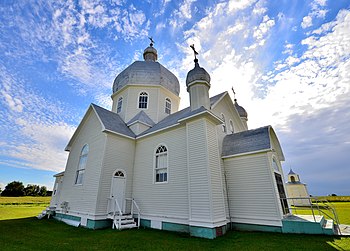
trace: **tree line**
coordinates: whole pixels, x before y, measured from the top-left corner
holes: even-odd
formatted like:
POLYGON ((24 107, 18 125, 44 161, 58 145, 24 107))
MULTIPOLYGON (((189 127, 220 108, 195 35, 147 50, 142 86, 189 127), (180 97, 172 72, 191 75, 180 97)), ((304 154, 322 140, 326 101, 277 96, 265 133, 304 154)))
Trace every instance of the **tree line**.
POLYGON ((3 191, 2 192, 0 187, 0 190, 1 196, 15 197, 24 196, 51 196, 52 192, 47 190, 46 186, 41 186, 37 185, 29 184, 25 187, 22 182, 18 181, 14 181, 9 183, 8 183, 3 191))

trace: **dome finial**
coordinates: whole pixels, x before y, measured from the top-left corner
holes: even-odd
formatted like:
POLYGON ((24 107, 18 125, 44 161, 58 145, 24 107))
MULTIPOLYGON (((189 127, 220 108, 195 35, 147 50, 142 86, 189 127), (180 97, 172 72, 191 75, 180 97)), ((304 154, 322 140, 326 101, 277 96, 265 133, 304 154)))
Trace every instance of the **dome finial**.
POLYGON ((234 101, 236 102, 237 101, 236 96, 236 94, 234 90, 233 85, 232 88, 231 88, 234 95, 234 101))
POLYGON ((190 46, 192 49, 193 50, 195 59, 194 60, 195 63, 198 63, 198 60, 196 56, 198 55, 198 53, 195 49, 194 44, 190 45, 190 46))
POLYGON ((154 62, 157 61, 157 51, 153 46, 154 42, 155 43, 152 37, 148 37, 148 38, 150 41, 150 46, 145 49, 143 55, 145 61, 150 61, 154 62))
POLYGON ((152 37, 148 37, 151 43, 150 42, 150 47, 153 47, 154 42, 155 43, 152 37))

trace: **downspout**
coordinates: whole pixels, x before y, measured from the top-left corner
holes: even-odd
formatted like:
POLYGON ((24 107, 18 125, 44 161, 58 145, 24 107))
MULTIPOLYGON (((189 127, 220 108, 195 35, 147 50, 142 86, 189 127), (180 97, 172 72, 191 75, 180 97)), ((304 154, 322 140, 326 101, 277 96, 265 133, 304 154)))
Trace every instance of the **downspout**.
MULTIPOLYGON (((228 188, 226 174, 226 170, 225 165, 223 165, 224 171, 224 177, 225 183, 226 193, 227 199, 228 213, 230 224, 230 230, 232 230, 232 223, 230 213, 230 201, 229 199, 228 188)), ((223 161, 224 163, 224 160, 223 161)))

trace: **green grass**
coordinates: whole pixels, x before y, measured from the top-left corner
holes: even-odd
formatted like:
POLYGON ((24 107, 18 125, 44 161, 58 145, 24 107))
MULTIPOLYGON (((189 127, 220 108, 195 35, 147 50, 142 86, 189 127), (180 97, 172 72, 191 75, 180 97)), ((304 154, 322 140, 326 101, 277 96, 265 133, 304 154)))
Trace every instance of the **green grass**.
MULTIPOLYGON (((82 228, 76 228, 51 219, 39 220, 33 217, 41 212, 41 211, 47 204, 39 204, 35 200, 31 200, 32 204, 27 204, 24 199, 22 204, 17 205, 7 204, 5 205, 0 203, 0 249, 3 250, 184 250, 287 250, 350 250, 350 238, 330 236, 286 234, 273 233, 229 231, 225 236, 212 240, 203 239, 191 237, 186 234, 146 229, 136 229, 120 231, 111 229, 99 230, 93 230, 82 228)), ((347 205, 340 204, 341 208, 345 205, 344 210, 345 214, 350 214, 347 205)), ((338 208, 338 203, 334 203, 338 208)))
MULTIPOLYGON (((331 204, 333 205, 336 210, 338 217, 339 220, 341 224, 345 224, 350 225, 350 202, 332 202, 331 204)), ((302 214, 311 215, 312 213, 313 212, 309 209, 302 209, 299 207, 297 207, 293 209, 293 214, 302 214)), ((316 205, 315 206, 315 214, 317 214, 316 205)), ((326 218, 330 218, 328 217, 326 216, 326 218)))
POLYGON ((320 200, 324 200, 325 199, 330 202, 350 202, 350 196, 318 196, 316 197, 320 200))
POLYGON ((30 196, 18 197, 4 197, 0 196, 0 205, 20 205, 37 204, 41 204, 48 205, 50 202, 51 197, 34 197, 30 196))

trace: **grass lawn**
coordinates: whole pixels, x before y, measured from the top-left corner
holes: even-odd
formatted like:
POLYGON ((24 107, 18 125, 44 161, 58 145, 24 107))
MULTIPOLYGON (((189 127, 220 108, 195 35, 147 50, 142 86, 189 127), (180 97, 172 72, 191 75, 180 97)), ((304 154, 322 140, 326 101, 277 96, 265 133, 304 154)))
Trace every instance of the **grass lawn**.
POLYGON ((350 238, 331 236, 287 234, 271 233, 229 231, 225 236, 212 240, 203 239, 190 237, 186 234, 146 229, 136 229, 120 231, 111 229, 99 230, 93 230, 82 228, 76 228, 54 220, 39 220, 33 217, 38 214, 47 205, 43 204, 23 204, 13 205, 9 204, 5 205, 0 202, 0 249, 3 250, 350 250, 350 238))
MULTIPOLYGON (((338 217, 339 220, 341 224, 345 224, 350 225, 350 202, 332 202, 331 204, 333 205, 336 210, 338 217)), ((310 215, 312 214, 311 210, 307 209, 301 209, 297 207, 293 210, 293 214, 306 214, 310 215)), ((318 210, 315 210, 315 215, 317 211, 318 210)))

